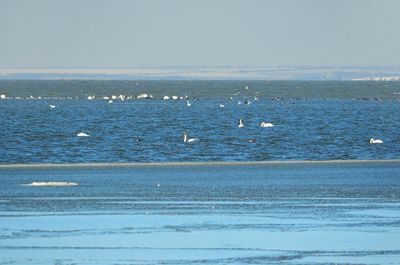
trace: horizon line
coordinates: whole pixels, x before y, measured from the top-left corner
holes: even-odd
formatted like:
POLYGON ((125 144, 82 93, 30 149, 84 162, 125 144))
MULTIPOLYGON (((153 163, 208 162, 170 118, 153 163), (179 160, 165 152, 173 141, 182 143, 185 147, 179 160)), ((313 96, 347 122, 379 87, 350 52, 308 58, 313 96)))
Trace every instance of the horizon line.
POLYGON ((250 68, 248 69, 255 68, 396 68, 400 67, 400 64, 396 65, 328 65, 320 65, 279 65, 251 66, 247 65, 243 66, 229 65, 213 65, 215 66, 207 65, 193 65, 195 66, 187 65, 182 65, 152 66, 0 66, 0 69, 97 69, 101 70, 126 69, 154 69, 187 68, 197 69, 206 68, 215 68, 219 69, 224 68, 250 68))

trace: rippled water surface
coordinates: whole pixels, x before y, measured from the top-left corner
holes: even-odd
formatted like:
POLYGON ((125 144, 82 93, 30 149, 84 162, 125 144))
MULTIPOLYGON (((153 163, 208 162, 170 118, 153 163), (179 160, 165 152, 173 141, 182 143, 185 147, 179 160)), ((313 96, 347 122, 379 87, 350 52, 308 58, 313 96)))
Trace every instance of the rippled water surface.
POLYGON ((400 158, 400 82, 302 82, 188 81, 0 81, 0 94, 7 98, 0 101, 0 264, 225 264, 400 264, 400 160, 380 161, 400 158), (78 186, 62 187, 42 187, 25 185, 40 182, 76 182, 78 186), (92 162, 164 162, 153 164, 79 164, 92 162), (183 142, 183 131, 200 140, 192 144, 183 142), (333 160, 343 160, 334 162, 287 162, 291 160, 333 160), (126 100, 115 99, 111 105, 104 97, 126 95, 126 100), (153 100, 139 100, 135 98, 142 93, 152 94, 153 100), (68 165, 14 165, 34 163, 73 163, 68 165), (163 95, 183 97, 183 100, 162 100, 163 95), (383 139, 383 144, 369 144, 369 138, 383 139), (214 161, 253 161, 253 163, 218 163, 214 161), (261 128, 260 122, 271 122, 275 127, 261 128), (79 132, 86 132, 90 137, 76 137, 79 132), (238 129, 239 119, 243 119, 245 126, 238 129), (192 161, 211 163, 167 163, 192 161), (89 95, 95 95, 95 99, 87 100, 89 95), (187 107, 186 96, 192 105, 187 107))
POLYGON ((252 161, 275 160, 386 159, 400 159, 400 92, 399 82, 386 83, 374 82, 261 82, 247 83, 243 81, 136 81, 1 81, 0 94, 4 93, 9 99, 0 100, 0 121, 2 125, 0 132, 0 164, 15 163, 142 162, 192 161, 252 161), (141 93, 151 93, 155 100, 115 100, 111 105, 102 97, 123 94, 136 96, 141 93), (163 95, 188 97, 192 106, 187 106, 186 100, 160 100, 163 95), (186 130, 189 136, 200 139, 194 144, 183 143, 183 134, 186 130), (369 145, 369 138, 381 139, 385 142, 380 145, 369 145), (261 129, 260 122, 271 122, 275 127, 261 129), (76 137, 80 131, 91 135, 85 138, 76 137), (245 126, 238 129, 239 119, 243 119, 245 126), (96 95, 97 99, 87 100, 87 95, 96 95), (50 104, 57 106, 51 110, 50 104))
POLYGON ((399 178, 400 166, 398 162, 375 162, 314 163, 230 164, 135 166, 62 167, 0 168, 0 264, 400 264, 400 185, 399 178), (34 181, 75 181, 79 186, 65 187, 39 187, 23 186, 34 181))

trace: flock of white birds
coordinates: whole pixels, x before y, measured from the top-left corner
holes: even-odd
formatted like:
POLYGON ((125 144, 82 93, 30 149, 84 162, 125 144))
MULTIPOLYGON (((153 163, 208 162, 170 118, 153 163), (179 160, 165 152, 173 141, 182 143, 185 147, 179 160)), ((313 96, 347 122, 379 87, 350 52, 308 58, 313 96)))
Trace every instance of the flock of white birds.
MULTIPOLYGON (((116 100, 120 100, 122 101, 136 98, 133 96, 127 96, 122 94, 120 95, 104 96, 102 99, 107 101, 110 105, 116 100)), ((192 105, 187 96, 177 96, 175 95, 170 97, 166 95, 161 98, 164 100, 186 100, 186 106, 191 107, 192 105)), ((197 138, 189 138, 186 132, 184 134, 184 143, 194 143, 200 140, 197 138)), ((151 99, 155 98, 150 94, 144 93, 135 97, 138 99, 151 99)), ((261 122, 259 127, 266 128, 274 127, 273 123, 267 122, 261 122)), ((371 144, 381 144, 384 142, 380 139, 371 138, 369 142, 371 144)), ((79 132, 76 137, 89 137, 89 134, 83 132, 79 132)), ((245 126, 243 118, 239 120, 238 128, 242 128, 245 126)), ((89 100, 97 99, 95 95, 90 95, 86 98, 89 100)), ((0 94, 0 99, 7 99, 6 95, 0 94)), ((57 107, 51 103, 49 106, 50 109, 54 109, 57 107)), ((223 103, 219 104, 220 109, 226 106, 223 103)), ((252 102, 245 100, 244 104, 249 104, 252 102)), ((243 101, 238 101, 238 105, 243 104, 243 101)), ((255 139, 250 139, 249 142, 255 142, 255 139)), ((248 86, 246 86, 245 89, 248 90, 248 86)), ((253 99, 258 100, 257 97, 253 99)), ((34 98, 32 95, 30 98, 34 98)))

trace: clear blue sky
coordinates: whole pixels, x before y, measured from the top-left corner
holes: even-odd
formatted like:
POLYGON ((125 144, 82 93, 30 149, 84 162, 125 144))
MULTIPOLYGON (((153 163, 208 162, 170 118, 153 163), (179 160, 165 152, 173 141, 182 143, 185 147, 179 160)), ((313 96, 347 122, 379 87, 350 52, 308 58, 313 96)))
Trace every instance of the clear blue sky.
POLYGON ((345 0, 192 0, 134 0, 130 1, 72 0, 0 0, 0 67, 106 67, 193 66, 285 66, 313 65, 368 66, 400 65, 400 1, 394 0, 359 1, 345 0))

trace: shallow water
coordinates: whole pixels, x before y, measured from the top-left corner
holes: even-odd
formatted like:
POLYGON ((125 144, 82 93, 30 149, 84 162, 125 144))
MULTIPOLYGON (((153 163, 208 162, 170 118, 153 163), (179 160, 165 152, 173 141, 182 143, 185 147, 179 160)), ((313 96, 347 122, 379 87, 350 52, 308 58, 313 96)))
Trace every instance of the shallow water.
POLYGON ((82 99, 12 99, 0 100, 0 122, 2 126, 0 133, 0 163, 6 164, 15 163, 141 162, 202 161, 256 161, 273 160, 396 159, 400 158, 400 107, 397 92, 400 82, 261 82, 249 83, 250 89, 244 89, 245 81, 199 81, 195 82, 171 81, 145 81, 136 83, 131 81, 0 81, 0 92, 9 96, 74 97, 82 99), (186 107, 186 100, 115 100, 113 104, 108 104, 106 100, 86 100, 87 95, 94 94, 100 96, 123 93, 136 95, 151 90, 156 98, 165 94, 191 97, 191 107, 186 107), (184 144, 182 135, 185 130, 190 136, 201 139, 195 144, 184 144), (382 139, 385 144, 369 145, 369 138, 382 139), (272 122, 275 126, 271 128, 260 128, 260 122, 272 122), (91 136, 84 138, 75 136, 81 131, 91 136), (238 129, 240 118, 244 119, 245 127, 238 129), (299 93, 312 99, 296 99, 299 93), (363 93, 369 100, 356 100, 363 93), (380 96, 391 100, 371 100, 380 96), (247 100, 252 104, 237 104, 247 100), (54 109, 49 108, 50 104, 56 105, 54 109), (272 97, 284 96, 279 100, 272 97), (226 107, 220 108, 222 102, 226 107))
POLYGON ((317 163, 229 164, 135 166, 67 167, 18 167, 0 168, 0 264, 244 264, 397 264, 400 259, 400 201, 399 162, 347 162, 343 163, 317 163), (34 181, 69 181, 79 183, 74 187, 35 187, 23 185, 34 181))

